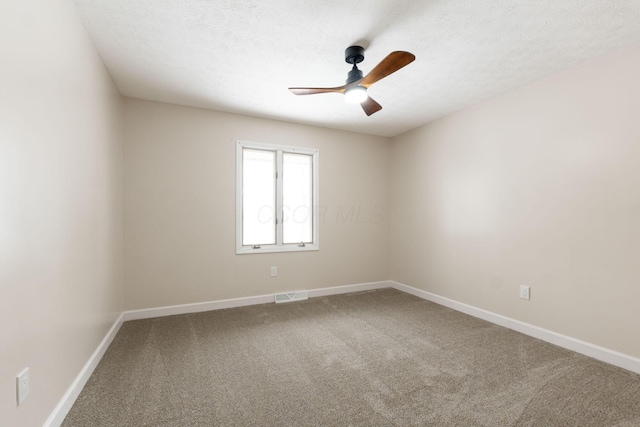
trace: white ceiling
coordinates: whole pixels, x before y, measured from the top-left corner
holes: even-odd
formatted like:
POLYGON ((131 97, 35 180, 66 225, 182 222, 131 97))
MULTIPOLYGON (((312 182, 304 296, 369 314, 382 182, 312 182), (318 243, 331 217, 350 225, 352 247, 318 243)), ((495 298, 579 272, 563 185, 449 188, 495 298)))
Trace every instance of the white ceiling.
POLYGON ((640 41, 640 0, 359 0, 74 0, 80 17, 122 94, 127 96, 385 136, 395 136, 460 109, 541 78, 627 44, 640 41), (368 92, 384 108, 368 118, 359 106, 345 103, 341 94, 295 96, 286 89, 292 86, 330 87, 343 85, 350 67, 344 60, 344 50, 353 43, 366 47, 365 60, 359 66, 365 74, 391 51, 406 50, 416 54, 416 61, 372 86, 368 92))

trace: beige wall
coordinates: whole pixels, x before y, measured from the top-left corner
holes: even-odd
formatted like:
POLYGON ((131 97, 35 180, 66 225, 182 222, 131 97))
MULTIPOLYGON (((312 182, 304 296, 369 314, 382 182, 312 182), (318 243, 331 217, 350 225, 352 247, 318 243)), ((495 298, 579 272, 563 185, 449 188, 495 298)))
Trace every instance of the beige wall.
POLYGON ((0 4, 0 360, 0 424, 4 427, 29 427, 43 424, 122 310, 123 305, 122 254, 122 109, 120 97, 68 0, 7 0, 0 4), (30 396, 17 408, 15 398, 15 375, 25 367, 31 368, 30 396))
POLYGON ((389 246, 388 195, 389 139, 383 138, 139 100, 125 99, 124 141, 125 145, 125 252, 126 309, 136 309, 268 294, 275 292, 317 288, 385 280, 389 279, 389 246), (235 255, 235 143, 237 139, 266 143, 317 148, 320 152, 320 205, 324 213, 320 219, 320 252, 235 255), (270 266, 278 266, 278 277, 270 277, 270 266))
POLYGON ((640 358, 640 136, 640 45, 635 45, 442 119, 394 139, 392 150, 392 253, 392 280, 640 358), (531 302, 518 298, 518 286, 531 285, 531 302))

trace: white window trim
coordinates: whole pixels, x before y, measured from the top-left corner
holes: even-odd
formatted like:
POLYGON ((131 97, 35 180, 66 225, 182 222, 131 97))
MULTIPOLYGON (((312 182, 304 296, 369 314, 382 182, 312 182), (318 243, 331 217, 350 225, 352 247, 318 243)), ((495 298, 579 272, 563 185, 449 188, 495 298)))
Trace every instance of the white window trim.
MULTIPOLYGON (((236 145, 236 254, 250 254, 284 252, 294 252, 315 251, 319 250, 319 234, 318 230, 319 208, 319 150, 300 147, 294 147, 237 140, 236 145), (277 181, 277 197, 276 204, 277 208, 276 245, 262 245, 258 248, 243 245, 242 233, 243 229, 242 207, 243 169, 242 153, 244 148, 285 152, 310 155, 313 157, 313 186, 312 190, 313 200, 312 243, 305 243, 303 247, 299 244, 285 244, 281 241, 283 237, 282 229, 283 225, 282 218, 283 205, 282 198, 282 177, 280 172, 277 181)), ((277 170, 282 171, 282 165, 278 159, 277 170)))

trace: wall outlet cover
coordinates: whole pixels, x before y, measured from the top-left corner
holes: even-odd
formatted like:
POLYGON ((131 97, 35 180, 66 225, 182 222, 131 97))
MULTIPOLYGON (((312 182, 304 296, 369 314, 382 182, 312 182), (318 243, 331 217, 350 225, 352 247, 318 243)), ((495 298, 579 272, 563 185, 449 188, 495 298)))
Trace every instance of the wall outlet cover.
POLYGON ((26 368, 18 374, 16 378, 16 395, 17 405, 20 405, 27 397, 29 393, 29 368, 26 368))

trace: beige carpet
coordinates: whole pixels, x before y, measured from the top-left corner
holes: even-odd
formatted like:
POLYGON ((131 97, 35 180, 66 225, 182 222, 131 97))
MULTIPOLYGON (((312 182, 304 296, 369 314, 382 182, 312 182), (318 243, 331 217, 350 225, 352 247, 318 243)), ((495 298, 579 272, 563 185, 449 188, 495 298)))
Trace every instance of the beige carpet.
POLYGON ((640 376, 395 290, 382 290, 319 298, 279 305, 273 304, 126 322, 119 332, 65 420, 63 426, 403 426, 609 426, 640 427, 640 376))

